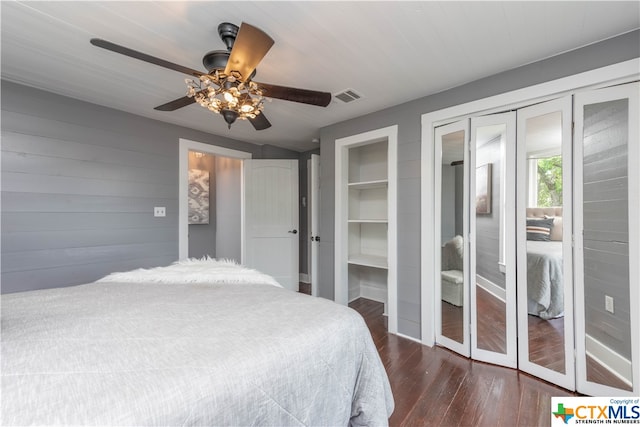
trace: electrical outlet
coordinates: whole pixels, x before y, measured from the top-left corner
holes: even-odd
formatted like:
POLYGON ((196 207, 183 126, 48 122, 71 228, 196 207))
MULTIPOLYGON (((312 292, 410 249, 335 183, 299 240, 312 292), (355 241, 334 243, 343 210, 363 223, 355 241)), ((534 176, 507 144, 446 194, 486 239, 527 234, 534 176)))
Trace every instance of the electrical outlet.
POLYGON ((614 302, 613 298, 607 295, 605 295, 605 308, 608 312, 613 314, 614 312, 614 302))
POLYGON ((166 208, 164 207, 154 207, 154 217, 165 217, 166 215, 166 208))

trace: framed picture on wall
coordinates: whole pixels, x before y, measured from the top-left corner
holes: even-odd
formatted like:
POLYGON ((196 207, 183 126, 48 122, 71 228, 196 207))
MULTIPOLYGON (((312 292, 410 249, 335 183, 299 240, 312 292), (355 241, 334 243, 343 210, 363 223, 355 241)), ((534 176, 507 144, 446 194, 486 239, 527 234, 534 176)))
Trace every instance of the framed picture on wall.
POLYGON ((492 172, 492 163, 486 164, 476 168, 476 199, 475 203, 476 209, 476 214, 491 214, 491 194, 492 172))
POLYGON ((189 224, 209 224, 209 172, 205 170, 189 169, 188 174, 189 181, 188 212, 189 224))

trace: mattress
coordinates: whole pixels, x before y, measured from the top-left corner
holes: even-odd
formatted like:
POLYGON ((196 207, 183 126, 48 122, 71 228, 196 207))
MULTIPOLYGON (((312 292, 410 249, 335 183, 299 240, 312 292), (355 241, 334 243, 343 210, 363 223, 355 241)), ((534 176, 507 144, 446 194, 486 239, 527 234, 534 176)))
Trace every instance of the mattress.
POLYGON ((366 325, 359 313, 329 301, 300 294, 275 286, 248 282, 216 283, 202 279, 179 283, 160 283, 149 278, 128 282, 108 281, 69 287, 4 295, 2 299, 2 425, 126 425, 147 426, 278 425, 386 425, 393 408, 393 399, 386 374, 366 325))

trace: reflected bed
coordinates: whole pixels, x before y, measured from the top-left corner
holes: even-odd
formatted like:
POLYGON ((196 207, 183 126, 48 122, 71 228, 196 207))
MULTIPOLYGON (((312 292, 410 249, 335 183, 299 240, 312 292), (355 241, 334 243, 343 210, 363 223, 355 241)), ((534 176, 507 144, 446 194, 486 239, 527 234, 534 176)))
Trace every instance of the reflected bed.
POLYGON ((562 207, 551 207, 547 208, 526 208, 527 226, 527 282, 528 312, 546 320, 562 316, 564 312, 563 263, 562 241, 563 235, 562 207))
POLYGON ((562 248, 562 242, 552 241, 527 241, 527 285, 528 307, 529 313, 536 315, 543 319, 549 319, 561 316, 564 311, 564 302, 562 248))

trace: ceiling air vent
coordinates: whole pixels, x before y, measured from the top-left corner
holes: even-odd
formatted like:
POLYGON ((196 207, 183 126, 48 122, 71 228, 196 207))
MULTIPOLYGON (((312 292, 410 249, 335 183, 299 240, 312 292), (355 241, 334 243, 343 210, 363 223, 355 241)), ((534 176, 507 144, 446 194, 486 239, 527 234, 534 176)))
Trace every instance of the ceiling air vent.
POLYGON ((360 99, 362 96, 355 92, 355 91, 351 89, 347 89, 343 91, 334 95, 335 97, 345 103, 347 103, 360 99))

